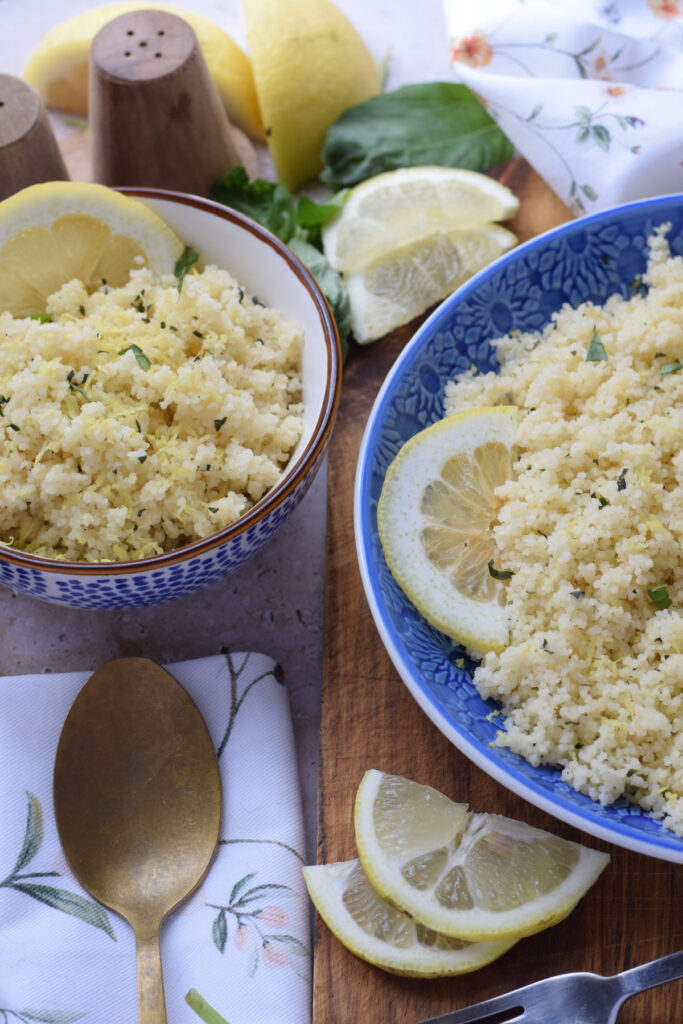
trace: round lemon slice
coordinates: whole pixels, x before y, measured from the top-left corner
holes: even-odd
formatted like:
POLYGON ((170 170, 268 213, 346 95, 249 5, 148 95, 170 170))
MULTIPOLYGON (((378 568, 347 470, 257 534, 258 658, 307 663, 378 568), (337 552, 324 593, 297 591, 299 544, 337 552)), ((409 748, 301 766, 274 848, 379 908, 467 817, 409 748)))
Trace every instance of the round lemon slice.
POLYGON ((361 958, 392 973, 414 976, 431 977, 462 974, 478 969, 506 952, 514 943, 515 939, 478 943, 471 943, 439 934, 423 926, 379 896, 372 888, 358 860, 302 868, 304 877, 311 898, 324 921, 346 948, 361 958))
POLYGON ((181 16, 194 30, 211 75, 218 89, 231 122, 256 139, 264 138, 263 127, 257 100, 250 61, 237 44, 217 25, 202 15, 171 5, 140 0, 124 1, 90 8, 62 22, 49 31, 31 53, 24 70, 24 78, 39 92, 46 105, 85 116, 88 109, 89 52, 94 37, 101 28, 116 17, 133 11, 151 9, 163 11, 181 16))
POLYGON ((323 249, 329 262, 341 272, 349 273, 387 254, 406 242, 414 242, 436 230, 444 231, 467 228, 513 217, 519 206, 519 201, 508 188, 486 175, 464 169, 426 166, 399 169, 372 177, 352 189, 339 214, 325 225, 322 232, 323 249))
POLYGON ((146 265, 159 274, 173 272, 175 262, 183 251, 183 243, 161 218, 140 201, 100 185, 68 182, 49 182, 28 187, 0 203, 0 312, 8 311, 17 317, 44 312, 48 297, 69 281, 77 277, 91 292, 105 283, 115 287, 122 285, 136 266, 146 265))
POLYGON ((492 530, 500 505, 494 490, 511 475, 512 453, 516 433, 517 409, 509 405, 466 410, 441 420, 412 437, 399 452, 387 471, 378 506, 378 528, 386 562, 399 585, 428 621, 455 640, 479 652, 503 650, 508 641, 508 627, 504 605, 504 582, 494 577, 505 570, 497 565, 492 530))
POLYGON ((466 228, 438 228, 425 235, 400 244, 345 276, 350 302, 352 332, 358 343, 365 344, 383 336, 395 328, 406 323, 443 299, 476 273, 516 244, 516 235, 496 224, 481 224, 466 228))
POLYGON ((608 862, 609 856, 520 822, 493 814, 474 814, 430 787, 374 770, 367 771, 358 789, 354 813, 356 844, 361 864, 375 891, 425 926, 440 933, 476 942, 518 938, 537 932, 564 919, 596 880, 608 862))

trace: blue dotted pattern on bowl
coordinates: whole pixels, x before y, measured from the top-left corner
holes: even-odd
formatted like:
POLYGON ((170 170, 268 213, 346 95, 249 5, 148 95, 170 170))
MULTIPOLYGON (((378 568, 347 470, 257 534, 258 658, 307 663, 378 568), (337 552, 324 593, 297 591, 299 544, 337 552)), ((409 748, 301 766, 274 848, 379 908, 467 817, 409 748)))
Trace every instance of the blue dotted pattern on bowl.
POLYGON ((66 566, 62 574, 0 562, 0 582, 19 592, 54 602, 84 609, 116 609, 146 606, 189 596, 198 590, 228 575, 264 546, 282 525, 307 491, 321 462, 320 456, 295 489, 277 506, 241 534, 203 553, 165 567, 132 569, 124 575, 72 574, 66 566))
POLYGON ((473 364, 483 371, 497 369, 496 356, 488 341, 512 330, 538 330, 563 303, 600 302, 617 291, 627 298, 646 266, 646 241, 654 228, 666 221, 672 224, 668 237, 674 255, 683 254, 683 195, 640 202, 572 222, 521 246, 476 276, 436 310, 415 335, 390 372, 369 418, 357 471, 356 526, 364 583, 375 619, 397 669, 439 727, 490 773, 559 817, 614 842, 668 859, 683 861, 683 841, 623 799, 606 808, 562 783, 559 771, 547 766, 535 767, 506 749, 491 746, 502 720, 492 715, 497 705, 482 700, 471 682, 472 664, 465 659, 464 670, 455 661, 465 657, 464 650, 426 623, 396 584, 384 560, 377 531, 376 509, 386 470, 405 440, 443 416, 443 392, 446 381, 473 364))

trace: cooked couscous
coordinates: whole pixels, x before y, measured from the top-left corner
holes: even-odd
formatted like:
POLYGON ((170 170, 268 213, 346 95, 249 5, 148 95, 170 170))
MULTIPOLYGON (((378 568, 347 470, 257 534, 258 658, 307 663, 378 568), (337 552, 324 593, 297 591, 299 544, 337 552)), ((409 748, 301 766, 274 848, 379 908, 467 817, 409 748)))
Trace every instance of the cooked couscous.
POLYGON ((0 543, 47 557, 88 562, 128 560, 153 555, 209 535, 232 523, 277 483, 301 435, 303 423, 301 372, 302 329, 245 292, 226 270, 212 267, 185 276, 180 293, 173 275, 156 280, 149 268, 134 270, 127 285, 113 290, 105 285, 89 296, 80 281, 71 281, 49 299, 49 321, 0 315, 0 543))
POLYGON ((501 373, 467 373, 447 386, 447 411, 477 406, 514 403, 521 410, 513 477, 495 492, 504 500, 495 529, 496 566, 513 573, 505 587, 511 642, 501 654, 486 654, 473 677, 480 694, 502 702, 506 729, 497 740, 533 763, 559 764, 565 782, 607 805, 624 794, 683 836, 683 395, 683 258, 671 258, 663 227, 650 240, 650 259, 644 288, 627 300, 613 295, 602 308, 589 304, 560 310, 543 332, 496 340, 501 373))

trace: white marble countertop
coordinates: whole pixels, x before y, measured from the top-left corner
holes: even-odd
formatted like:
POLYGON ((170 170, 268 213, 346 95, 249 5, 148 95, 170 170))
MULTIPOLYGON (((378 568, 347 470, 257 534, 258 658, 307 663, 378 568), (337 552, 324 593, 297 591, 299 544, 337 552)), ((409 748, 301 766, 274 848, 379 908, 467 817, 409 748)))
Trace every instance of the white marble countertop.
MULTIPOLYGON (((283 665, 291 702, 298 748, 309 857, 315 858, 315 832, 318 743, 322 657, 326 505, 326 465, 297 510, 268 546, 233 575, 187 599, 135 611, 83 612, 15 594, 0 585, 0 674, 93 669, 111 657, 147 656, 164 663, 231 650, 262 650, 283 665)), ((441 0, 336 0, 337 6, 349 16, 378 62, 387 60, 386 89, 410 82, 451 79, 441 0)), ((97 5, 79 0, 0 0, 0 72, 20 75, 29 53, 48 29, 76 13, 97 5)), ((187 0, 181 5, 215 19, 246 51, 246 36, 239 0, 187 0)), ((57 117, 54 121, 58 134, 65 130, 57 117)))

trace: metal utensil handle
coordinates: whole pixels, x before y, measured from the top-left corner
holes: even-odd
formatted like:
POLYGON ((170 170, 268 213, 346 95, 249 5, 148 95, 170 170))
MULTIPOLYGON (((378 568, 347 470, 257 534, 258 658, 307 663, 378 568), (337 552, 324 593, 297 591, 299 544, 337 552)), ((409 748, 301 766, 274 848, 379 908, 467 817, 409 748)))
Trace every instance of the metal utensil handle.
POLYGON ((136 936, 137 973, 138 989, 138 1014, 139 1024, 167 1024, 167 1020, 163 987, 158 933, 153 935, 136 936))
POLYGON ((683 977, 683 950, 622 972, 613 977, 619 980, 622 991, 625 995, 629 996, 646 989, 683 977))

